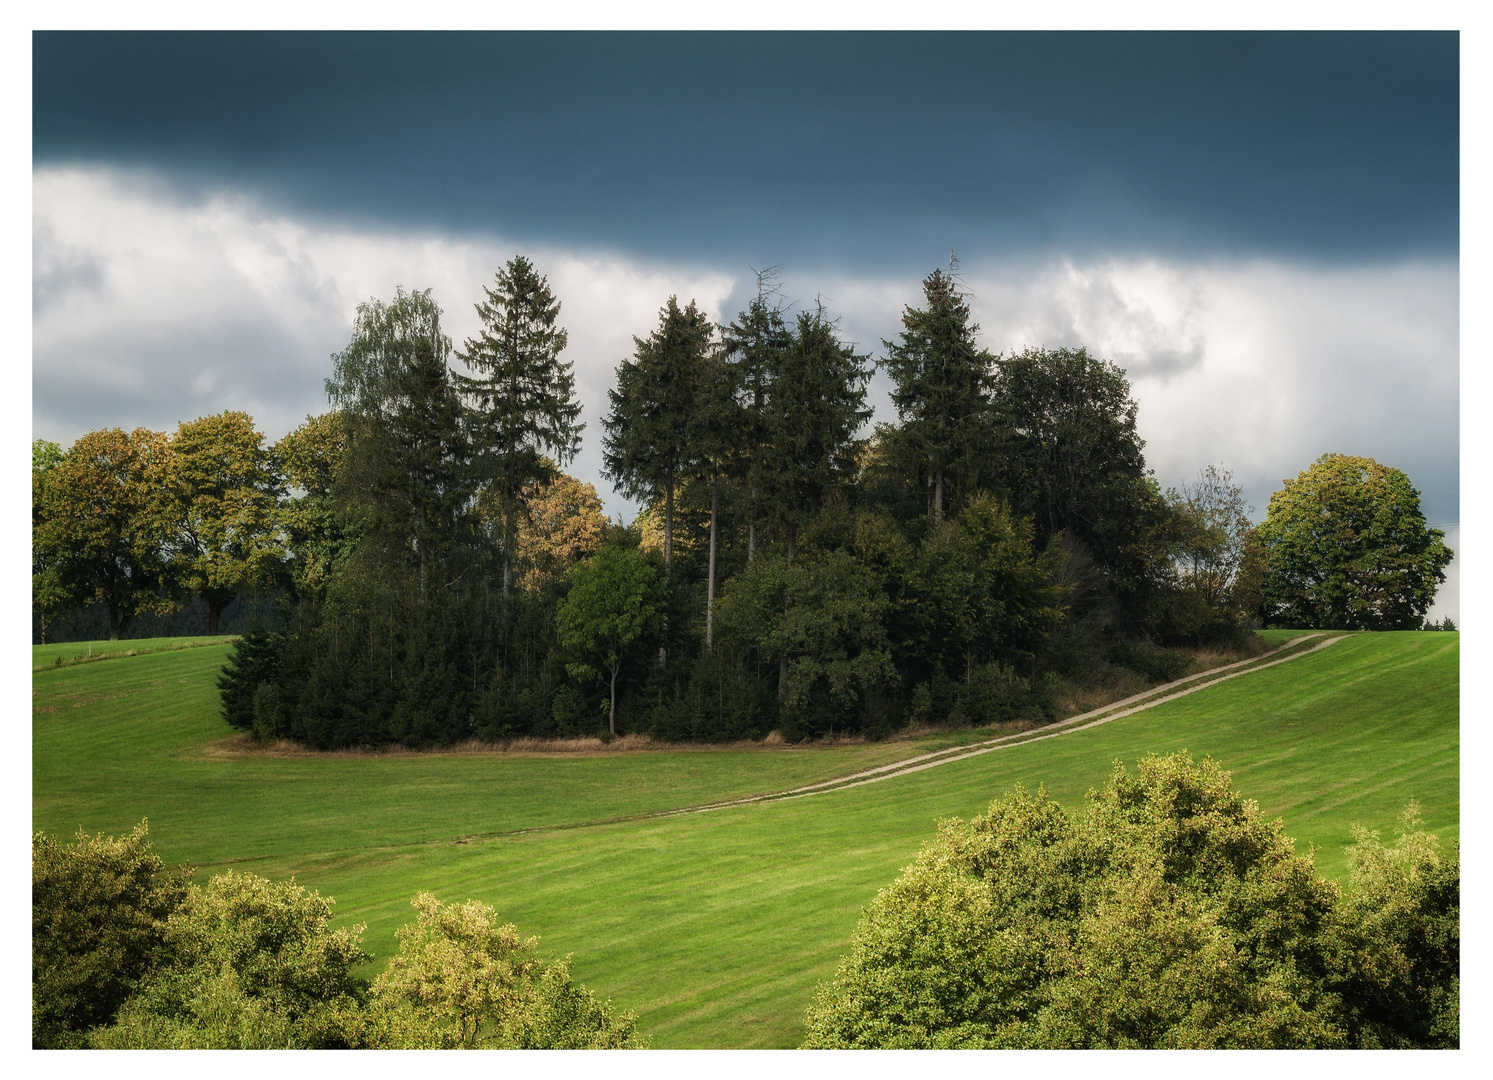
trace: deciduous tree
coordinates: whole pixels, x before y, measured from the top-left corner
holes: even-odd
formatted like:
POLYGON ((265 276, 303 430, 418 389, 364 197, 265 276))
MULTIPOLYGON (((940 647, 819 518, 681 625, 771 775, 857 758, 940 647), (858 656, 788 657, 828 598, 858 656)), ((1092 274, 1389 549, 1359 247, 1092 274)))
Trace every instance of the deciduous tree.
POLYGON ((351 343, 334 358, 334 375, 325 382, 330 400, 341 410, 347 439, 345 465, 338 473, 338 496, 369 511, 370 527, 414 568, 423 596, 431 564, 456 538, 473 494, 468 442, 463 429, 463 408, 447 364, 452 345, 440 328, 440 310, 428 290, 407 293, 401 288, 389 304, 374 298, 358 307, 351 343))
POLYGON ((39 832, 32 835, 33 1044, 40 1047, 79 1046, 87 1029, 110 1023, 121 1006, 155 964, 166 937, 167 920, 187 898, 189 868, 173 873, 150 848, 147 823, 143 821, 130 833, 121 837, 89 836, 81 831, 71 845, 39 832))
POLYGON ((600 550, 607 537, 607 522, 601 501, 593 485, 558 472, 552 479, 532 486, 524 491, 524 511, 519 520, 516 536, 516 552, 519 563, 525 570, 521 580, 524 587, 533 590, 564 577, 571 567, 600 550))
POLYGON ((82 435, 47 474, 45 483, 34 489, 36 526, 32 538, 54 578, 52 583, 79 605, 102 601, 108 610, 111 640, 117 640, 138 613, 173 611, 177 603, 167 594, 170 583, 170 548, 174 527, 172 449, 165 435, 140 428, 129 434, 117 428, 82 435))
POLYGON ((288 570, 291 587, 298 598, 322 600, 334 569, 345 562, 362 532, 353 514, 340 511, 333 493, 346 451, 346 433, 341 412, 333 411, 316 416, 308 416, 305 422, 275 443, 270 452, 273 467, 287 490, 280 504, 279 517, 289 558, 288 570))
POLYGON ((263 439, 247 413, 230 411, 180 424, 172 442, 174 462, 171 492, 177 524, 174 557, 175 581, 208 604, 208 634, 217 635, 221 613, 241 592, 268 588, 280 578, 284 565, 284 552, 277 522, 278 486, 263 439))
POLYGON ((1326 454, 1272 496, 1265 520, 1257 530, 1266 568, 1262 588, 1266 616, 1277 624, 1310 628, 1396 630, 1418 628, 1452 557, 1440 530, 1427 527, 1418 496, 1405 473, 1365 457, 1326 454))
POLYGON ((658 630, 665 606, 662 584, 653 565, 637 550, 609 545, 571 571, 571 588, 555 616, 561 642, 581 658, 567 667, 577 679, 593 679, 605 672, 609 676, 610 690, 609 729, 615 735, 618 676, 629 649, 636 641, 658 630))

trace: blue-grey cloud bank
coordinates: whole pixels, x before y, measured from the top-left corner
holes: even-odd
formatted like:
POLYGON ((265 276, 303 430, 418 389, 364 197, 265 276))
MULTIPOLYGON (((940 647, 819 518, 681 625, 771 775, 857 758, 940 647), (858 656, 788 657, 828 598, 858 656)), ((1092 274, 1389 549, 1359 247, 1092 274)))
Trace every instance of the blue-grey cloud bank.
POLYGON ((570 240, 646 253, 818 263, 916 264, 941 247, 978 250, 1273 255, 1332 260, 1456 253, 1458 232, 1458 35, 1449 33, 171 33, 37 33, 34 38, 34 152, 37 163, 112 162, 170 169, 177 184, 246 188, 293 212, 335 219, 494 231, 522 242, 570 240))

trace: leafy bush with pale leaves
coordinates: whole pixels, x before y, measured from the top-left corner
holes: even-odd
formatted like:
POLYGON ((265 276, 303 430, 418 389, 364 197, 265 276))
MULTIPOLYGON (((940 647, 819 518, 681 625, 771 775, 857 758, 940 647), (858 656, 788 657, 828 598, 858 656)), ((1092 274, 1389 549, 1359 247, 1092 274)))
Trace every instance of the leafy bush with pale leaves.
POLYGON ((1016 789, 971 821, 945 820, 935 841, 868 908, 836 976, 821 987, 809 1014, 806 1047, 1334 1047, 1394 1045, 1457 1045, 1457 863, 1439 858, 1433 839, 1409 828, 1396 849, 1384 849, 1367 833, 1358 839, 1353 887, 1346 901, 1254 802, 1240 798, 1217 763, 1181 754, 1143 759, 1133 775, 1118 767, 1081 816, 1072 817, 1044 794, 1016 789))
POLYGON ((399 930, 400 951, 374 983, 365 1045, 407 1048, 636 1048, 646 1046, 630 1013, 615 1014, 570 978, 568 958, 546 964, 537 957, 537 938, 520 936, 513 924, 500 924, 493 908, 478 901, 446 906, 427 891, 412 901, 419 918, 399 930))
POLYGON ((185 872, 168 872, 159 856, 150 853, 147 822, 142 821, 130 834, 119 837, 89 836, 80 832, 71 845, 38 832, 33 835, 33 1044, 39 1047, 80 1046, 84 1030, 108 1022, 152 966, 163 942, 168 918, 188 895, 185 872))

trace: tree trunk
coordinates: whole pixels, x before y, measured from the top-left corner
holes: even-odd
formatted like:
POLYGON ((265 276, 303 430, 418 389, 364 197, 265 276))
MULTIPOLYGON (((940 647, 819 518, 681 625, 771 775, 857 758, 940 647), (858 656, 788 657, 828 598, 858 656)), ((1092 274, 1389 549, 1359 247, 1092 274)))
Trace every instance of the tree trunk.
POLYGON ((944 478, 943 469, 936 470, 933 503, 933 524, 936 526, 941 523, 943 515, 943 500, 944 478))
POLYGON ((503 516, 503 552, 504 556, 502 594, 505 601, 509 598, 511 592, 513 573, 513 555, 514 535, 513 514, 511 506, 505 506, 503 516))
POLYGON ((427 554, 425 539, 425 511, 422 504, 418 512, 417 522, 418 532, 416 538, 416 545, 418 560, 419 583, 420 595, 423 600, 425 596, 426 588, 426 576, 427 554))
POLYGON ((122 632, 128 620, 126 617, 122 617, 117 614, 113 607, 109 607, 109 619, 110 625, 109 640, 114 641, 121 640, 122 632))
POLYGON ((711 515, 709 556, 708 560, 706 637, 705 642, 707 652, 713 652, 713 604, 716 576, 717 520, 717 480, 712 476, 711 485, 711 515))
POLYGON ((787 527, 787 533, 786 550, 787 560, 790 565, 793 563, 796 552, 796 523, 790 523, 787 527))
POLYGON ((217 636, 219 632, 220 619, 222 607, 209 602, 208 609, 208 632, 209 636, 217 636))
MULTIPOLYGON (((664 553, 667 583, 672 584, 672 552, 674 487, 672 473, 666 478, 665 499, 664 545, 664 553)), ((659 666, 663 669, 667 664, 667 648, 666 643, 661 643, 659 651, 659 666)), ((667 640, 668 626, 668 617, 666 612, 661 618, 661 630, 664 642, 667 640)))
POLYGON ((616 734, 615 725, 616 699, 616 683, 620 667, 620 663, 613 665, 610 689, 611 693, 610 699, 609 730, 614 738, 616 734))
POLYGON ((748 564, 754 561, 756 549, 756 536, 755 521, 749 522, 748 535, 748 564))

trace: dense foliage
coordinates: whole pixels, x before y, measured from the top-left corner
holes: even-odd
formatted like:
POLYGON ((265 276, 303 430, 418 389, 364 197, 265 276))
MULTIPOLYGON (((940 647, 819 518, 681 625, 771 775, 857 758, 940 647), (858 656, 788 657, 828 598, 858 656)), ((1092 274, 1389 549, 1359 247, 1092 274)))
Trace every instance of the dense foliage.
POLYGON ((950 271, 930 274, 884 358, 898 417, 865 433, 870 364, 820 307, 791 316, 776 303, 769 270, 746 310, 725 326, 674 296, 619 368, 601 425, 606 473, 645 507, 631 526, 606 521, 594 489, 560 471, 579 446, 580 414, 557 298, 532 263, 517 256, 485 291, 479 332, 454 352, 428 289, 363 303, 326 386, 334 408, 268 446, 242 412, 184 422, 175 433, 95 431, 67 450, 39 441, 33 448, 33 608, 42 632, 83 603, 106 605, 115 636, 143 613, 171 611, 198 597, 211 628, 235 596, 274 595, 278 613, 245 633, 221 681, 225 719, 262 740, 291 739, 320 748, 642 732, 666 739, 813 738, 846 732, 882 736, 906 724, 1040 722, 1093 686, 1173 679, 1188 662, 1173 646, 1248 649, 1251 618, 1313 626, 1418 626, 1449 553, 1425 527, 1404 475, 1369 463, 1361 481, 1334 480, 1329 531, 1304 479, 1286 486, 1258 531, 1228 469, 1211 465, 1179 491, 1163 492, 1146 467, 1134 400, 1123 370, 1083 349, 1030 349, 1002 358, 979 347, 968 301, 950 271))
POLYGON ((1459 865, 1456 851, 1446 858, 1408 815, 1397 847, 1384 848, 1372 834, 1358 835, 1352 881, 1346 893, 1317 876, 1280 827, 1231 789, 1229 776, 1210 760, 1195 762, 1185 754, 1143 759, 1134 774, 1119 768, 1076 818, 1045 796, 1017 788, 972 821, 945 820, 935 841, 867 908, 837 975, 820 989, 808 1018, 807 1047, 1228 1048, 1456 1046, 1458 1041, 1459 865))
POLYGON ((32 838, 33 1044, 40 1047, 80 1046, 84 1031, 107 1022, 140 983, 163 948, 168 918, 180 907, 188 892, 184 873, 167 871, 161 859, 150 852, 145 822, 124 837, 87 836, 81 832, 71 845, 37 832, 32 838))
POLYGON ((1393 630, 1418 628, 1452 557, 1440 530, 1428 527, 1419 506, 1419 495, 1404 473, 1364 457, 1327 454, 1273 495, 1257 536, 1263 562, 1262 600, 1265 613, 1274 624, 1311 628, 1393 630))
POLYGON ((548 1048, 629 1048, 647 1046, 630 1014, 616 1012, 570 978, 568 958, 545 959, 537 952, 537 938, 523 938, 479 901, 447 907, 426 892, 414 898, 418 921, 399 930, 400 950, 371 984, 355 971, 373 958, 360 946, 361 928, 331 928, 332 901, 293 883, 233 872, 214 875, 204 886, 190 885, 150 853, 144 822, 126 838, 80 837, 69 846, 37 833, 33 839, 33 1045, 113 1049, 414 1048, 483 1047, 548 1048))

